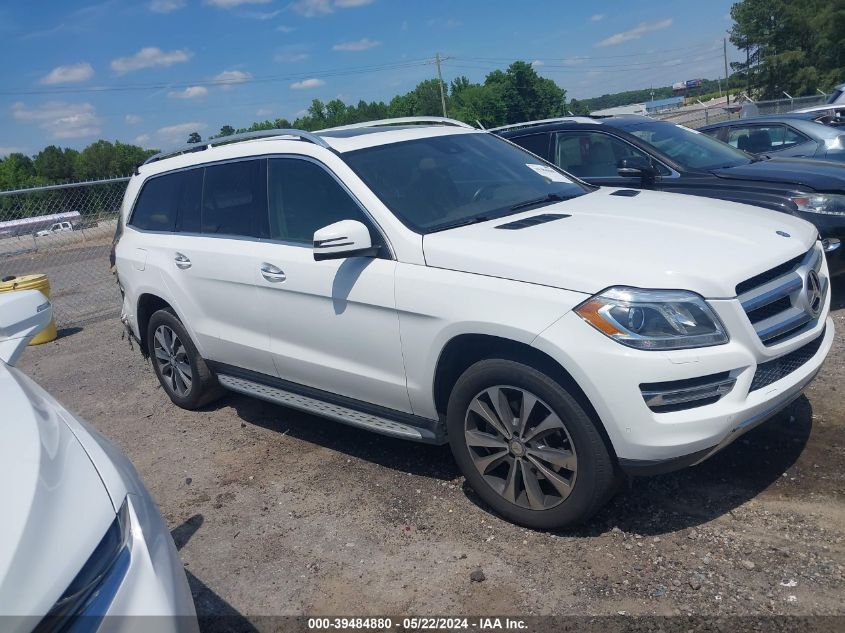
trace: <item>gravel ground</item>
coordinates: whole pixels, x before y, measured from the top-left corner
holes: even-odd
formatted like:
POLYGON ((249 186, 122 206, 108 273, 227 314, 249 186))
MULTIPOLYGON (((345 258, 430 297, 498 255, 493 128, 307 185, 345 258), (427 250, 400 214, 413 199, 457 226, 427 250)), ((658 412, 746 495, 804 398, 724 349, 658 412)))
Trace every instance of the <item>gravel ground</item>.
POLYGON ((51 393, 117 443, 130 456, 160 506, 180 548, 200 615, 224 614, 246 622, 270 614, 561 615, 647 614, 658 615, 844 615, 845 533, 845 343, 845 283, 835 289, 837 337, 833 351, 815 382, 789 409, 700 466, 664 476, 635 480, 586 526, 571 532, 536 532, 511 525, 489 512, 461 478, 446 447, 432 447, 386 438, 234 394, 200 412, 182 411, 171 404, 138 352, 130 350, 116 318, 62 331, 58 341, 27 350, 20 365, 51 393))

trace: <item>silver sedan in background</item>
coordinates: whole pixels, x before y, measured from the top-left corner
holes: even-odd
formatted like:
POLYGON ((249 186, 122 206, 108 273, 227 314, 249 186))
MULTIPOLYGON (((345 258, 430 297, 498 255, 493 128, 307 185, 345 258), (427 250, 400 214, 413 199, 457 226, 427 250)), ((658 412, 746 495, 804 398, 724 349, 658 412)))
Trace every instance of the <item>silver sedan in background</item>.
POLYGON ((51 321, 51 305, 38 290, 0 294, 0 396, 3 439, 0 443, 0 573, 0 608, 4 631, 198 631, 196 613, 184 570, 170 534, 156 506, 129 460, 98 432, 72 414, 13 365, 30 339, 51 321))

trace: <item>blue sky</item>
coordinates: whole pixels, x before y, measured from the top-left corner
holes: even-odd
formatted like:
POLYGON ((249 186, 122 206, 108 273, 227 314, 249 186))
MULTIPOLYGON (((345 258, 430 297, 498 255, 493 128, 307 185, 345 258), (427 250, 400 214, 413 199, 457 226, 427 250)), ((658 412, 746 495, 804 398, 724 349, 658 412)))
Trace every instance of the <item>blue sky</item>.
MULTIPOLYGON (((694 77, 716 78, 724 73, 720 43, 731 23, 728 14, 732 0, 606 2, 434 0, 419 2, 392 0, 152 0, 88 2, 38 0, 0 5, 0 155, 13 151, 36 152, 48 143, 80 148, 99 138, 137 143, 147 147, 164 147, 183 142, 191 130, 210 135, 226 123, 239 128, 259 119, 294 118, 315 99, 388 100, 436 73, 431 61, 437 51, 447 58, 442 67, 446 82, 462 74, 475 81, 516 59, 534 62, 536 70, 567 90, 568 97, 584 98, 621 90, 664 85, 694 77)), ((739 54, 729 46, 730 60, 739 54)))

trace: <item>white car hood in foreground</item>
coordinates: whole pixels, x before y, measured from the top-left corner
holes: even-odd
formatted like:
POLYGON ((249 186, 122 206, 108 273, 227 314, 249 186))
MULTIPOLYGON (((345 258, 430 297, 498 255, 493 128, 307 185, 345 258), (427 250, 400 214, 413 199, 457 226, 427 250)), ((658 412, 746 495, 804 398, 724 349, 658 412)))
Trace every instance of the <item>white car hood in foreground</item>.
POLYGON ((426 263, 430 266, 545 285, 592 294, 614 285, 695 291, 707 298, 735 297, 737 284, 807 251, 818 237, 815 226, 784 213, 702 197, 645 191, 631 197, 611 195, 617 189, 603 188, 577 198, 491 221, 425 235, 423 245, 426 263), (572 216, 517 230, 499 229, 500 225, 541 214, 568 214, 572 216))
POLYGON ((115 509, 100 476, 80 443, 63 418, 64 411, 48 394, 20 372, 0 362, 0 400, 2 404, 0 451, 0 552, 0 613, 7 615, 33 615, 46 613, 65 590, 91 554, 115 518, 115 509))

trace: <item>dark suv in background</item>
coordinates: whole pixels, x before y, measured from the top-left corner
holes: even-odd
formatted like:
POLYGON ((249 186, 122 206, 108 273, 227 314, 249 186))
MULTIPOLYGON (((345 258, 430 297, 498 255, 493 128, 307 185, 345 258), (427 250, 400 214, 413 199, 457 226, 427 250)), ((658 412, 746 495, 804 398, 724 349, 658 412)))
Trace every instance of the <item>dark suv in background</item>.
POLYGON ((754 156, 694 130, 641 116, 615 116, 611 117, 570 117, 511 125, 491 130, 591 184, 636 189, 650 189, 710 197, 759 206, 794 215, 815 224, 824 242, 831 274, 845 273, 845 258, 841 242, 845 237, 845 167, 840 163, 802 158, 773 158, 754 156))

